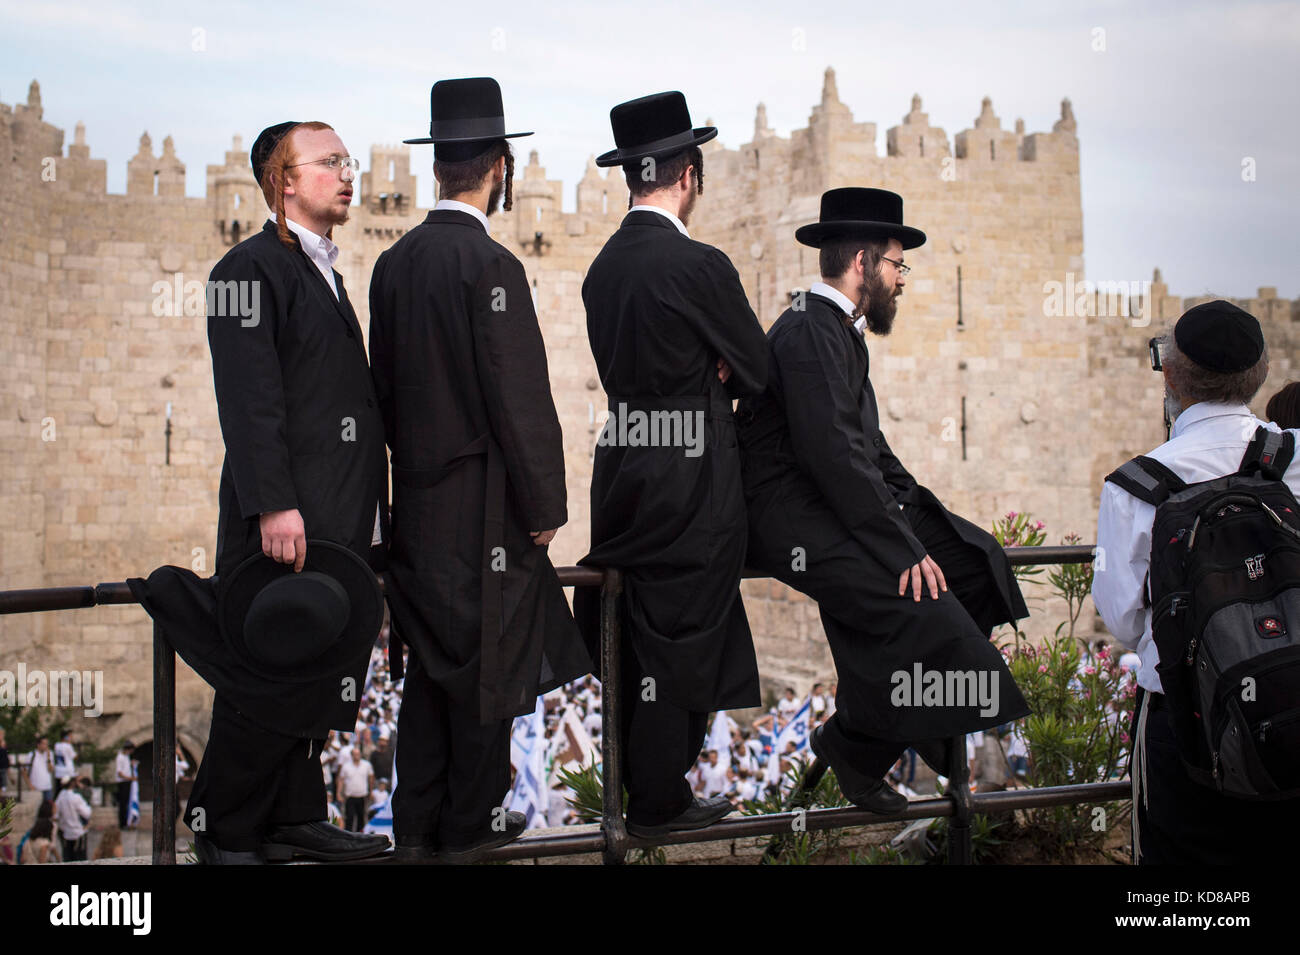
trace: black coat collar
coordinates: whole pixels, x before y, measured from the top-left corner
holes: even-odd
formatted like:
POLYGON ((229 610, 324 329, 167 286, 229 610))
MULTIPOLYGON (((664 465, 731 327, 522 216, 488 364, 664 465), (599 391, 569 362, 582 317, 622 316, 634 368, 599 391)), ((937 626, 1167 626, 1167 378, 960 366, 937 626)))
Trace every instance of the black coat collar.
POLYGON ((667 229, 679 235, 681 234, 674 223, 665 216, 659 213, 646 210, 639 210, 634 212, 629 212, 621 222, 620 227, 639 226, 657 227, 667 229))
MULTIPOLYGON (((298 235, 289 229, 289 234, 299 254, 293 257, 295 264, 310 274, 309 282, 315 281, 319 290, 347 325, 364 356, 365 348, 359 324, 349 300, 343 278, 337 270, 331 268, 338 291, 337 299, 326 282, 324 276, 302 247, 298 235)), ((280 249, 284 247, 280 240, 276 223, 273 219, 268 219, 263 229, 280 249)))
POLYGON ((435 209, 428 213, 423 224, 446 224, 467 226, 477 230, 484 235, 488 234, 484 228, 482 222, 469 213, 454 209, 435 209))
POLYGON ((810 299, 814 299, 833 311, 835 317, 845 329, 847 334, 854 339, 864 352, 869 354, 865 341, 865 333, 854 326, 853 322, 838 303, 823 295, 811 291, 806 294, 810 299))

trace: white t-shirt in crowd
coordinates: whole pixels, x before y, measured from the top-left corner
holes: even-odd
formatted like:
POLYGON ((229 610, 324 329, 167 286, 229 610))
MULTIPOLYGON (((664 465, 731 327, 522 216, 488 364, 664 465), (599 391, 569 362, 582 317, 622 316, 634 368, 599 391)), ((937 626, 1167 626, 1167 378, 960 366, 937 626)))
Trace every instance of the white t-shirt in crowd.
POLYGON ((92 816, 92 809, 79 792, 72 788, 64 788, 55 802, 55 821, 63 838, 69 840, 79 839, 86 833, 86 824, 92 816))
POLYGON ((130 780, 133 774, 130 756, 123 752, 119 752, 116 757, 115 762, 115 770, 116 780, 119 782, 130 780))
POLYGON ((51 754, 48 750, 43 753, 39 751, 33 751, 28 772, 33 788, 39 791, 47 791, 53 789, 52 760, 51 754))
POLYGON ((338 768, 338 775, 342 783, 345 798, 367 797, 369 790, 370 777, 373 773, 373 769, 369 761, 363 759, 354 763, 350 758, 338 768))
POLYGON ((711 765, 707 762, 701 765, 699 771, 703 792, 706 797, 723 794, 729 790, 731 784, 727 778, 728 766, 720 759, 716 765, 711 765))
POLYGON ((54 756, 55 776, 61 780, 65 780, 75 775, 76 750, 72 744, 64 741, 56 743, 53 750, 54 756))

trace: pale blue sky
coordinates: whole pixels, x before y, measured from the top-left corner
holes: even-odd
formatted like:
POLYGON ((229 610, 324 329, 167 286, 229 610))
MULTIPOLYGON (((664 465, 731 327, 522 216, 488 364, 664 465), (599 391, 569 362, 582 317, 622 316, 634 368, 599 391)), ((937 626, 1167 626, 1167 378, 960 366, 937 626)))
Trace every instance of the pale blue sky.
MULTIPOLYGON (((1064 96, 1072 98, 1081 142, 1086 269, 1092 279, 1145 279, 1159 265, 1174 294, 1252 295, 1262 284, 1299 297, 1300 147, 1300 3, 1114 2, 795 4, 770 0, 606 5, 570 0, 449 6, 439 3, 94 3, 87 0, 0 0, 0 102, 23 102, 31 78, 41 82, 46 119, 68 131, 83 119, 93 157, 108 159, 110 192, 124 190, 126 161, 147 129, 157 149, 169 133, 188 168, 188 193, 202 195, 205 165, 220 161, 235 132, 249 145, 260 127, 285 119, 325 119, 366 164, 370 145, 420 135, 428 124, 428 88, 438 78, 493 74, 503 85, 508 126, 538 132, 516 146, 538 150, 550 177, 564 179, 566 208, 589 155, 611 147, 608 108, 625 99, 672 87, 685 91, 697 124, 712 116, 728 147, 750 140, 756 103, 766 102, 769 122, 781 135, 805 125, 828 65, 836 68, 840 94, 858 120, 877 122, 882 154, 885 129, 900 122, 915 91, 950 138, 973 123, 983 95, 990 95, 1006 129, 1023 116, 1028 131, 1050 130, 1064 96), (1240 164, 1254 157, 1257 179, 1243 183, 1240 164), (1105 31, 1105 51, 1094 51, 1097 27, 1105 31), (195 30, 202 30, 205 50, 194 50, 195 30)), ((412 147, 422 206, 431 202, 430 149, 412 147)))

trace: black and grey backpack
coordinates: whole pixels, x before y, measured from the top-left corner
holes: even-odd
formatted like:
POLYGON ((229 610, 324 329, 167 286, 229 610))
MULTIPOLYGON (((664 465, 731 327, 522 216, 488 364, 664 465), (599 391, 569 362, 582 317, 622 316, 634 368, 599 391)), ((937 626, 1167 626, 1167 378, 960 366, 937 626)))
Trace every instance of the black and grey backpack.
POLYGON ((1300 796, 1300 505, 1282 478, 1294 455, 1295 435, 1258 427, 1236 474, 1188 485, 1167 467, 1144 455, 1133 459, 1105 478, 1156 509, 1147 593, 1160 663, 1157 667, 1184 764, 1193 780, 1234 798, 1271 800, 1300 796))

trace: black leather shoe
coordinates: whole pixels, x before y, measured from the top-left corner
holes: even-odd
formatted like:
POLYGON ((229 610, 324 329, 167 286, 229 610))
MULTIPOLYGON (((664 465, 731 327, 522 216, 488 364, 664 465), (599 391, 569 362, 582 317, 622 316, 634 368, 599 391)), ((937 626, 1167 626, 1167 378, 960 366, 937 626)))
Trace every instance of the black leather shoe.
POLYGON ((437 853, 437 862, 444 864, 467 864, 477 861, 487 850, 508 844, 518 838, 526 829, 526 818, 523 813, 515 811, 507 811, 504 817, 504 829, 499 831, 495 830, 468 845, 457 847, 445 847, 437 853))
POLYGON ((817 726, 810 736, 810 745, 816 758, 826 761, 836 773, 836 777, 844 797, 859 808, 882 814, 892 814, 904 811, 908 805, 907 798, 891 789, 882 779, 872 780, 835 757, 838 755, 831 751, 823 737, 824 726, 817 726))
POLYGON ((395 837, 395 845, 393 861, 400 864, 418 864, 436 861, 438 847, 434 835, 422 835, 410 836, 398 834, 395 837))
POLYGON ((642 838, 653 838, 675 831, 695 830, 706 827, 722 819, 734 810, 731 804, 724 796, 717 796, 707 799, 694 798, 690 806, 678 816, 664 824, 648 826, 627 822, 627 830, 631 835, 642 838))
POLYGON ((263 854, 268 861, 287 861, 298 855, 324 861, 352 861, 383 853, 390 845, 388 837, 382 834, 368 834, 349 832, 322 820, 293 826, 278 826, 268 833, 262 847, 263 854))
POLYGON ((207 865, 262 865, 266 862, 257 851, 229 851, 221 849, 204 836, 196 834, 195 839, 196 852, 200 864, 207 865))

